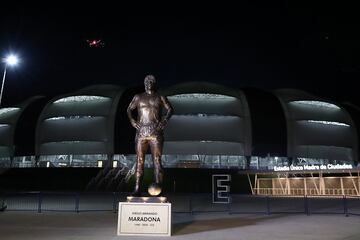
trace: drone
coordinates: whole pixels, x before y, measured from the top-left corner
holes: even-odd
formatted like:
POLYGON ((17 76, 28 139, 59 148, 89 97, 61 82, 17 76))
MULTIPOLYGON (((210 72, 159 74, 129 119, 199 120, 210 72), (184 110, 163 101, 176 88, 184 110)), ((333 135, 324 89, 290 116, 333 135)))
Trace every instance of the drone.
POLYGON ((105 46, 105 43, 100 39, 87 39, 88 47, 93 48, 100 48, 105 46))

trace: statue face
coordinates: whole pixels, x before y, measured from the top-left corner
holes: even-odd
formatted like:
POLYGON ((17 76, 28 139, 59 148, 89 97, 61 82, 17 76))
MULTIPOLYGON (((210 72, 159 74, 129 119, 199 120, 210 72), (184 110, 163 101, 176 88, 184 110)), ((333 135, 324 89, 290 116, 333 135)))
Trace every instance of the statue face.
POLYGON ((152 76, 149 77, 148 75, 145 79, 144 83, 145 87, 145 89, 147 92, 150 91, 155 91, 156 87, 156 81, 154 77, 152 76))

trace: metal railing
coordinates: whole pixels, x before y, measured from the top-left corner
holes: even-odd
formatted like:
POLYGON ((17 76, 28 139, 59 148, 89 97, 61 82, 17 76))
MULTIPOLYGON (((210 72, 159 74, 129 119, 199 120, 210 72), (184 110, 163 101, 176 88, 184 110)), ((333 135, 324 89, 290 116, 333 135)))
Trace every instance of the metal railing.
MULTIPOLYGON (((172 203, 172 211, 175 213, 185 213, 194 214, 198 213, 221 212, 232 214, 267 214, 286 213, 319 214, 333 214, 356 215, 360 216, 360 197, 346 196, 347 195, 331 197, 329 195, 317 196, 270 196, 248 195, 232 194, 230 203, 226 204, 212 203, 212 194, 179 194, 171 193, 167 195, 168 201, 172 203)), ((4 193, 0 194, 0 207, 4 201, 5 211, 35 211, 39 213, 49 211, 56 211, 61 212, 65 211, 72 212, 101 211, 110 211, 116 213, 118 209, 118 202, 126 200, 127 193, 107 192, 96 193, 58 192, 16 192, 14 193, 4 193)))

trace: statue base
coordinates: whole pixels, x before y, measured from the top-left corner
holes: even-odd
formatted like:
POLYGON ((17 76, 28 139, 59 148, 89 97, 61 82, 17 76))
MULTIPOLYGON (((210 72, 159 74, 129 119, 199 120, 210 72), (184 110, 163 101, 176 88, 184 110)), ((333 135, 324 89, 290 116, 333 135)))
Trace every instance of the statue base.
POLYGON ((133 202, 150 203, 165 203, 167 202, 167 198, 165 197, 138 197, 128 196, 127 198, 127 202, 133 202))
POLYGON ((117 235, 147 236, 171 236, 171 203, 166 202, 166 197, 131 197, 127 197, 127 202, 119 202, 118 225, 117 231, 117 235))

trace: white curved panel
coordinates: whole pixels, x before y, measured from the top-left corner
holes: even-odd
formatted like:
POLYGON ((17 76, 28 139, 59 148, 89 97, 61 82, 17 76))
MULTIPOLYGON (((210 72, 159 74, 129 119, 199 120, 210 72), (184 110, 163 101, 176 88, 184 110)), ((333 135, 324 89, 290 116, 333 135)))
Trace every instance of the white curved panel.
POLYGON ((170 99, 206 99, 204 100, 213 99, 221 99, 234 100, 237 98, 230 96, 222 95, 218 94, 202 93, 190 93, 188 94, 180 94, 174 95, 167 97, 170 99))
POLYGON ((0 108, 0 117, 4 117, 3 116, 8 114, 10 113, 14 113, 20 110, 20 108, 0 108))
POLYGON ((108 100, 111 98, 100 96, 82 95, 78 95, 80 96, 71 96, 59 99, 54 102, 55 103, 67 103, 82 102, 97 101, 101 101, 108 100))
POLYGON ((307 122, 317 124, 329 125, 338 126, 350 127, 350 125, 345 123, 337 122, 330 121, 326 121, 310 120, 306 120, 307 122))
POLYGON ((170 120, 166 129, 165 130, 165 139, 171 141, 191 141, 195 140, 198 141, 216 141, 239 142, 244 142, 244 122, 242 118, 235 116, 207 116, 187 115, 174 115, 170 120))
POLYGON ((287 121, 288 141, 288 157, 302 157, 322 159, 342 160, 347 161, 354 161, 357 157, 357 135, 353 121, 348 113, 341 107, 335 103, 328 102, 304 92, 293 90, 276 91, 276 93, 282 104, 287 121))
POLYGON ((65 120, 80 119, 90 119, 95 117, 93 116, 85 116, 74 115, 70 116, 65 116, 53 117, 45 119, 45 121, 50 121, 65 120))
POLYGON ((174 114, 180 115, 182 114, 186 115, 187 114, 207 114, 222 115, 241 116, 245 116, 243 109, 243 103, 238 99, 232 97, 226 98, 178 98, 168 97, 168 98, 174 109, 174 114))
POLYGON ((316 107, 320 108, 333 109, 337 110, 341 109, 341 108, 334 104, 322 101, 306 100, 302 100, 298 101, 292 101, 288 103, 291 104, 302 105, 316 107))

